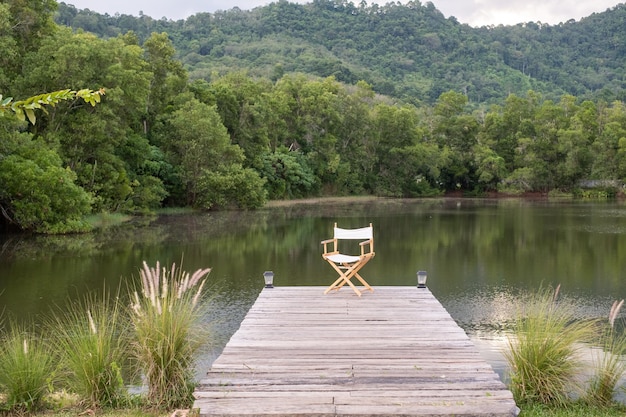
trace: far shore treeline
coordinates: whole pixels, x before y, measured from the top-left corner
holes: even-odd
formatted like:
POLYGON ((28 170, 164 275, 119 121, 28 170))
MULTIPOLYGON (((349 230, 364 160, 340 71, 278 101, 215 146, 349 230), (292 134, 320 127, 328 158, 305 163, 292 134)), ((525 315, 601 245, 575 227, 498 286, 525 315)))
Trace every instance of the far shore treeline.
POLYGON ((433 196, 452 191, 478 196, 490 192, 582 193, 581 184, 602 185, 601 195, 617 194, 626 175, 626 33, 623 29, 624 5, 582 20, 554 26, 535 24, 476 29, 445 18, 431 3, 381 6, 318 0, 304 6, 281 1, 246 12, 239 10, 199 14, 182 21, 154 20, 147 16, 103 16, 49 0, 11 0, 0 3, 0 100, 19 100, 52 91, 87 89, 106 92, 96 107, 77 98, 38 111, 36 124, 18 120, 11 112, 0 113, 0 227, 47 233, 62 233, 89 230, 84 217, 91 213, 149 213, 163 207, 190 207, 200 209, 259 208, 271 199, 289 199, 315 196, 368 195, 403 197, 433 196))

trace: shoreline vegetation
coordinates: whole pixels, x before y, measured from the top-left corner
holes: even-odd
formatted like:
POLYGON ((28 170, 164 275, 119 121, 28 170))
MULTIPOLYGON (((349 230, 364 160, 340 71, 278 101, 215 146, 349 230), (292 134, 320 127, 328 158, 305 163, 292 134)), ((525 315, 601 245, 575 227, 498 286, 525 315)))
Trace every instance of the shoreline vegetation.
MULTIPOLYGON (((0 415, 64 417, 79 415, 114 417, 197 416, 197 411, 192 409, 196 381, 193 376, 194 358, 204 341, 210 339, 210 323, 202 322, 203 313, 212 301, 204 286, 210 268, 200 269, 191 274, 176 265, 151 267, 144 262, 140 270, 141 284, 128 290, 128 298, 108 291, 101 298, 90 296, 71 304, 67 312, 53 312, 38 332, 31 326, 8 321, 8 329, 0 334, 0 415), (138 393, 128 392, 129 384, 142 385, 138 393), (120 299, 130 300, 121 305, 120 299)), ((537 292, 522 295, 524 301, 512 328, 505 354, 508 364, 508 372, 503 381, 512 392, 523 417, 575 417, 582 416, 611 417, 626 415, 626 404, 616 399, 616 393, 624 391, 623 378, 626 374, 626 336, 623 323, 616 323, 623 301, 616 301, 605 319, 576 320, 570 300, 560 298, 558 288, 540 288, 537 292), (580 361, 582 346, 592 346, 597 353, 592 363, 580 361)))
POLYGON ((210 299, 205 290, 205 283, 211 268, 200 269, 191 274, 183 270, 180 265, 162 266, 157 262, 153 268, 144 262, 139 272, 140 284, 128 287, 126 297, 120 292, 105 291, 100 297, 89 294, 82 299, 44 317, 40 326, 8 320, 7 330, 0 330, 0 415, 13 416, 38 415, 93 415, 103 412, 113 415, 160 415, 177 410, 190 409, 193 403, 194 377, 194 362, 199 350, 210 336, 207 330, 211 328, 202 320, 210 299), (130 385, 142 387, 134 394, 128 389, 130 385))
MULTIPOLYGON (((471 196, 465 195, 461 192, 451 192, 431 197, 407 198, 389 197, 369 195, 349 196, 324 196, 295 199, 284 199, 267 201, 264 206, 257 210, 264 210, 276 208, 294 207, 300 205, 325 205, 374 202, 375 201, 394 201, 464 199, 494 199, 501 200, 510 199, 533 200, 578 199, 586 201, 591 200, 601 201, 612 199, 622 200, 626 198, 626 194, 621 192, 609 197, 601 190, 590 189, 577 195, 570 193, 534 193, 512 194, 494 192, 479 196, 471 196)), ((186 214, 203 211, 188 207, 160 208, 153 213, 146 215, 133 215, 129 214, 104 212, 87 216, 85 220, 90 226, 90 232, 120 225, 139 217, 156 217, 164 215, 186 214)))
MULTIPOLYGON (((260 210, 265 209, 303 205, 327 204, 364 203, 376 201, 398 201, 452 199, 509 199, 532 200, 567 199, 594 200, 601 201, 611 199, 616 199, 621 200, 626 198, 626 193, 622 192, 616 192, 610 196, 606 195, 605 189, 588 189, 581 190, 577 193, 551 192, 529 192, 516 194, 499 192, 491 192, 478 195, 468 195, 460 191, 444 193, 436 196, 407 198, 369 195, 331 196, 323 196, 293 199, 288 199, 268 200, 260 210)), ((195 210, 188 208, 177 208, 167 209, 158 209, 157 214, 167 214, 188 213, 195 210)))

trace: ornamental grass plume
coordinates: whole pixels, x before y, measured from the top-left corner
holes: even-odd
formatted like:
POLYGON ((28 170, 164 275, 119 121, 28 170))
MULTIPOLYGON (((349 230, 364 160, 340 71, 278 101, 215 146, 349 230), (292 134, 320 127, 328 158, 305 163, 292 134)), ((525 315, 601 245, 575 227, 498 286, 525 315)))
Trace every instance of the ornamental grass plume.
POLYGON ((580 359, 581 342, 589 341, 594 331, 594 324, 587 321, 577 320, 573 303, 557 299, 558 287, 554 293, 549 289, 542 289, 536 294, 530 296, 524 304, 524 310, 518 313, 514 333, 508 340, 508 350, 504 353, 510 367, 510 388, 518 404, 538 403, 555 406, 564 406, 569 403, 571 394, 581 388, 574 385, 582 366, 580 359))
POLYGON ((0 390, 3 394, 4 407, 9 413, 18 414, 29 413, 42 408, 44 398, 53 382, 56 374, 56 366, 57 360, 42 340, 31 331, 31 326, 20 325, 9 321, 9 329, 0 336, 0 390))
POLYGON ((101 298, 93 294, 89 294, 79 301, 70 301, 67 307, 61 309, 53 315, 48 324, 50 332, 53 336, 54 344, 60 353, 63 381, 72 392, 79 395, 83 403, 90 408, 105 407, 115 407, 123 405, 128 398, 122 374, 122 367, 128 360, 128 349, 127 326, 124 322, 118 298, 111 299, 108 292, 104 291, 101 298))
POLYGON ((623 356, 626 351, 626 332, 616 330, 614 324, 620 310, 624 304, 624 300, 614 302, 610 310, 608 320, 608 327, 605 322, 600 324, 602 328, 599 338, 601 342, 601 349, 594 350, 593 358, 594 362, 594 374, 591 379, 584 399, 588 404, 599 407, 609 407, 614 404, 614 395, 619 382, 626 372, 626 363, 623 356))
POLYGON ((193 374, 193 365, 196 354, 205 340, 205 326, 200 320, 205 307, 202 301, 202 291, 211 269, 200 269, 190 274, 172 264, 170 269, 163 267, 157 262, 155 267, 149 267, 145 261, 140 272, 140 290, 135 289, 132 294, 131 316, 134 335, 132 345, 132 351, 148 388, 147 401, 150 406, 156 409, 166 409, 187 408, 192 405, 195 385, 193 374))

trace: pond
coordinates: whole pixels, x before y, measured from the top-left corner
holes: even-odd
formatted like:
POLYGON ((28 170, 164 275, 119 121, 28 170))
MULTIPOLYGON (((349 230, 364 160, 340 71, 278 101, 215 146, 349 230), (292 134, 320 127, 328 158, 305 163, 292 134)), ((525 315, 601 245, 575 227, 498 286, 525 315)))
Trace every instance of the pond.
POLYGON ((321 257, 321 240, 331 237, 334 222, 345 228, 361 227, 373 223, 376 257, 363 268, 362 275, 373 285, 416 285, 416 270, 428 271, 428 287, 477 345, 487 361, 501 374, 505 366, 500 354, 506 343, 507 328, 515 316, 520 292, 561 284, 561 295, 576 300, 579 315, 585 318, 607 316, 613 300, 626 297, 626 206, 621 202, 530 201, 519 199, 467 199, 443 198, 412 200, 378 199, 336 200, 269 208, 251 212, 225 212, 173 215, 137 219, 131 223, 90 234, 67 236, 0 235, 0 308, 6 317, 39 317, 88 291, 123 288, 137 278, 141 263, 181 264, 188 271, 209 267, 213 305, 209 320, 215 323, 211 349, 198 366, 198 374, 203 373, 236 329, 263 286, 263 272, 270 269, 275 273, 275 286, 328 285, 335 279, 335 273, 321 257))

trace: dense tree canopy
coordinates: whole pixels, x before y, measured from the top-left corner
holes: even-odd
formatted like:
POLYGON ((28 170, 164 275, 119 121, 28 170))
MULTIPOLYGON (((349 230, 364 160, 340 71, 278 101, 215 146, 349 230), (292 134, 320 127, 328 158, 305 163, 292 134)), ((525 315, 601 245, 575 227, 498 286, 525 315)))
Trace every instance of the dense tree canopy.
POLYGON ((463 93, 471 104, 487 103, 498 104, 510 94, 523 95, 529 90, 540 91, 544 97, 555 100, 565 93, 586 99, 624 100, 626 96, 626 32, 622 29, 626 18, 626 5, 622 4, 602 13, 596 13, 577 22, 573 20, 552 25, 536 22, 475 28, 460 23, 453 17, 446 18, 430 1, 388 2, 384 5, 368 2, 351 2, 347 0, 316 0, 303 4, 281 0, 246 12, 237 8, 213 13, 199 13, 184 20, 153 19, 148 16, 102 15, 86 10, 79 10, 61 3, 57 17, 59 23, 93 32, 103 37, 113 37, 131 30, 146 40, 152 32, 167 32, 192 79, 212 80, 214 76, 244 69, 252 76, 276 80, 287 72, 300 72, 323 77, 334 76, 337 81, 350 85, 364 79, 378 93, 396 97, 414 104, 433 104, 442 93, 452 90, 463 93))
POLYGON ((610 35, 610 48, 596 48, 597 60, 572 59, 575 53, 590 53, 600 18, 609 26, 626 11, 624 7, 554 27, 535 24, 474 29, 442 16, 431 3, 390 4, 383 6, 317 0, 305 6, 282 1, 247 12, 239 10, 195 15, 184 21, 155 21, 146 16, 103 16, 61 4, 56 21, 92 30, 101 36, 50 22, 56 3, 32 0, 0 3, 0 43, 7 53, 0 58, 0 225, 47 233, 85 231, 84 215, 93 212, 147 213, 164 206, 187 206, 203 210, 226 208, 250 209, 263 206, 267 199, 299 198, 311 196, 368 194, 399 197, 433 196, 452 191, 480 195, 490 192, 580 192, 583 182, 616 188, 626 177, 626 110, 622 98, 625 79, 622 35, 610 35), (555 46, 581 29, 590 33, 559 57, 555 46), (586 63, 588 68, 547 65, 539 46, 550 52, 553 60, 586 63), (32 26, 14 31, 16 16, 34 16, 32 26), (45 95, 57 91, 70 96, 45 95))

